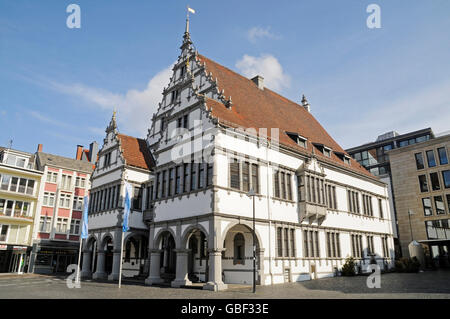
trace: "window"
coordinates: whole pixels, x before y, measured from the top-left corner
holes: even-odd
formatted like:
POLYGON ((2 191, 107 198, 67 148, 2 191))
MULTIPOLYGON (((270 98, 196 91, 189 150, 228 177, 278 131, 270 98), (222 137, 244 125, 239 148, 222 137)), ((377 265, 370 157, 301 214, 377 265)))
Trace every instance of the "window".
POLYGON ((305 229, 303 233, 304 245, 304 257, 309 257, 309 253, 308 240, 308 231, 306 230, 305 229))
POLYGON ((363 194, 362 196, 363 202, 363 214, 369 216, 373 216, 372 201, 372 197, 368 195, 363 194))
POLYGON ((44 206, 49 206, 53 207, 54 206, 55 194, 55 193, 48 192, 44 192, 43 203, 44 206))
POLYGON ((283 228, 279 227, 277 229, 277 257, 282 257, 283 255, 282 233, 282 229, 283 228))
POLYGON ((327 257, 330 258, 339 258, 341 257, 340 246, 339 233, 332 232, 328 232, 326 233, 327 245, 327 257))
POLYGON ((430 173, 430 177, 432 189, 433 191, 438 190, 440 190, 440 184, 437 171, 433 173, 430 173))
POLYGON ((46 233, 50 232, 51 228, 51 217, 43 216, 41 216, 40 219, 39 231, 42 232, 46 232, 46 233))
POLYGON ((316 258, 320 257, 319 243, 318 240, 318 231, 304 231, 304 238, 305 248, 304 252, 306 257, 312 258, 316 258))
POLYGON ((76 210, 81 211, 83 206, 83 197, 74 197, 73 204, 73 210, 76 210))
POLYGON ((175 176, 175 168, 170 168, 169 173, 169 179, 168 192, 168 196, 172 196, 173 194, 174 186, 173 184, 175 176))
POLYGON ((425 221, 425 227, 426 225, 428 239, 450 239, 450 229, 449 225, 450 223, 450 219, 439 219, 441 220, 425 221))
POLYGON ((189 179, 188 178, 189 176, 188 163, 184 163, 183 166, 184 177, 183 180, 183 190, 184 192, 188 191, 188 183, 189 179))
POLYGON ((66 233, 67 229, 67 223, 68 219, 64 218, 57 218, 56 228, 56 232, 59 233, 66 233))
POLYGON ((359 195, 358 193, 354 191, 348 190, 347 193, 349 209, 350 212, 356 213, 360 213, 359 199, 359 195))
POLYGON ((133 209, 136 210, 142 210, 142 203, 143 191, 143 187, 136 187, 135 185, 134 189, 133 204, 133 209))
POLYGON ((27 179, 21 178, 20 177, 18 192, 21 193, 25 193, 27 181, 27 179))
POLYGON ((367 243, 368 247, 367 251, 367 255, 370 255, 375 253, 374 248, 373 236, 367 236, 367 243))
POLYGON ((379 214, 379 218, 383 219, 384 217, 383 207, 382 203, 382 199, 378 199, 379 214))
POLYGON ((439 157, 440 165, 444 165, 448 164, 448 160, 445 148, 443 147, 437 149, 439 157))
POLYGON ((11 180, 10 186, 9 190, 13 192, 16 192, 17 191, 18 181, 19 179, 16 177, 12 177, 11 180))
POLYGON ((59 206, 62 208, 70 208, 71 196, 70 194, 66 194, 62 193, 61 195, 60 193, 60 199, 59 206))
POLYGON ((70 234, 77 235, 79 234, 80 226, 80 220, 74 219, 72 219, 71 222, 70 230, 70 234))
POLYGON ((295 257, 295 229, 290 229, 290 257, 295 257))
POLYGON ((280 197, 280 187, 279 174, 278 170, 275 170, 274 173, 274 193, 275 197, 280 197))
POLYGON ((6 204, 5 215, 8 216, 12 216, 14 201, 10 200, 9 201, 8 200, 6 204))
POLYGON ((289 230, 288 228, 284 228, 284 238, 283 245, 284 243, 283 250, 283 255, 284 257, 288 257, 289 251, 289 230))
POLYGON ((183 128, 188 129, 189 125, 189 115, 187 114, 183 116, 183 128))
POLYGON ((9 226, 9 225, 0 225, 0 241, 6 242, 9 226))
POLYGON ((197 185, 196 181, 197 173, 197 166, 195 162, 194 164, 194 159, 191 163, 191 177, 190 184, 191 188, 190 189, 191 191, 195 190, 197 185))
POLYGON ((444 170, 446 171, 442 171, 442 176, 444 183, 444 187, 446 188, 450 188, 450 170, 444 170))
POLYGON ((78 187, 83 188, 85 187, 85 183, 86 179, 82 177, 76 177, 75 186, 78 187))
POLYGON ((421 175, 417 178, 419 178, 420 191, 423 192, 428 192, 428 186, 427 182, 426 175, 421 175))
POLYGON ((3 214, 4 214, 6 200, 4 199, 0 199, 0 215, 3 214))
POLYGON ((248 192, 250 189, 250 164, 247 162, 243 162, 242 165, 242 174, 243 190, 244 192, 248 192))
POLYGON ((286 174, 283 172, 281 172, 280 178, 281 184, 280 182, 281 186, 281 198, 285 199, 286 197, 286 185, 285 180, 286 174))
POLYGON ((416 153, 415 156, 416 161, 416 165, 417 169, 422 169, 424 168, 424 164, 423 155, 422 153, 416 153))
POLYGON ((207 166, 207 186, 211 186, 213 182, 212 180, 213 176, 213 165, 212 163, 208 163, 207 166))
POLYGON ((389 258, 388 240, 388 238, 386 237, 382 237, 383 254, 383 257, 388 258, 389 258))
POLYGON ((362 235, 351 235, 352 253, 353 257, 358 258, 362 258, 363 254, 362 253, 362 235))
MULTIPOLYGON (((172 90, 171 97, 171 103, 177 102, 175 101, 178 99, 179 95, 179 90, 174 90, 173 92, 172 90)), ((163 129, 162 127, 161 129, 163 129)))
POLYGON ((426 151, 427 160, 428 164, 428 167, 432 167, 436 166, 436 163, 433 150, 428 150, 430 151, 426 151))
POLYGON ((61 187, 65 189, 70 189, 72 185, 72 176, 63 174, 61 180, 61 187))
POLYGON ((55 183, 57 182, 57 178, 58 174, 59 173, 55 172, 48 171, 47 173, 47 177, 46 181, 51 183, 55 183))
POLYGON ((111 153, 106 153, 104 156, 104 164, 103 166, 105 167, 110 165, 111 163, 111 153))
POLYGON ((159 198, 160 182, 161 182, 160 180, 161 174, 159 171, 157 174, 156 184, 155 195, 155 199, 159 198))
POLYGON ((239 163, 237 159, 232 159, 230 163, 229 162, 230 180, 230 187, 236 189, 240 189, 240 180, 239 163))
POLYGON ((199 163, 198 166, 198 188, 200 189, 204 187, 204 167, 203 163, 199 163))
POLYGON ((242 233, 237 233, 234 238, 234 264, 245 264, 245 241, 244 237, 242 233))
POLYGON ((436 214, 445 214, 445 208, 444 203, 442 197, 443 196, 434 196, 434 201, 436 210, 436 214))
POLYGON ((35 181, 33 180, 28 180, 26 192, 29 195, 33 195, 35 181))
POLYGON ((4 174, 3 176, 2 174, 1 189, 2 190, 8 190, 9 185, 11 177, 12 176, 4 174))
POLYGON ((181 166, 177 166, 176 169, 176 175, 175 190, 175 194, 180 194, 181 192, 181 166))
POLYGON ((291 174, 286 174, 286 182, 287 194, 287 198, 288 200, 292 200, 292 196, 291 181, 291 174))
POLYGON ((424 210, 424 215, 427 216, 431 216, 433 213, 431 203, 431 199, 428 197, 424 198, 422 198, 422 202, 424 210))
POLYGON ((162 173, 162 181, 161 194, 161 198, 164 198, 166 195, 167 176, 167 172, 165 169, 162 173))

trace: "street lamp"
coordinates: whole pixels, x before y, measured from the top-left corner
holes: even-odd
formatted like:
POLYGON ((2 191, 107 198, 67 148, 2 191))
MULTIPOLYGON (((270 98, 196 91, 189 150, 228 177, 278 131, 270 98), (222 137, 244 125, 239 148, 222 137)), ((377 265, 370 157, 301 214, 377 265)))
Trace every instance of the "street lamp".
POLYGON ((411 215, 414 215, 414 212, 410 209, 409 208, 408 213, 409 220, 411 235, 412 241, 414 241, 412 228, 411 221, 411 215))
POLYGON ((256 194, 252 187, 248 194, 249 197, 252 197, 253 201, 253 293, 257 292, 256 291, 256 245, 255 226, 255 198, 256 194))

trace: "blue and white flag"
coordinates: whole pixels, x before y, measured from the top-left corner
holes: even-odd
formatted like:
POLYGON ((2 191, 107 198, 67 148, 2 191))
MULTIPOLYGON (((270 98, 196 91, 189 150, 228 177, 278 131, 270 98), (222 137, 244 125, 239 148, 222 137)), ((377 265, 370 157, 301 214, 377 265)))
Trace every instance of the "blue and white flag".
POLYGON ((123 232, 127 232, 129 229, 129 218, 131 206, 132 190, 132 188, 130 184, 126 182, 125 185, 125 197, 124 206, 123 225, 123 232))
POLYGON ((89 200, 89 196, 85 196, 84 199, 84 206, 82 220, 82 227, 81 238, 84 239, 88 238, 88 218, 89 200))

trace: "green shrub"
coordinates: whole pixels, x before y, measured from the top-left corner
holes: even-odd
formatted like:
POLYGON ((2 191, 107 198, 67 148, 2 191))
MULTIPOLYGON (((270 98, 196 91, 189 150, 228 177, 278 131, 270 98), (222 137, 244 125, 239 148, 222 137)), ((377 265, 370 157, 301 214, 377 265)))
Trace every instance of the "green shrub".
POLYGON ((420 269, 420 263, 416 257, 411 258, 407 258, 403 257, 395 261, 395 268, 397 272, 411 273, 418 272, 420 269))
POLYGON ((343 276, 354 276, 355 274, 355 262, 353 258, 354 257, 347 257, 345 263, 343 266, 341 272, 343 276))

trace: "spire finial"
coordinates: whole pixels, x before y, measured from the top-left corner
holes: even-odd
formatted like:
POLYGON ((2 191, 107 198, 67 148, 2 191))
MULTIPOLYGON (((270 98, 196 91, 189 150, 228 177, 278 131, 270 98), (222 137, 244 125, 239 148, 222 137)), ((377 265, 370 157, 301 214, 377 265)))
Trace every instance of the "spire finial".
POLYGON ((115 106, 111 120, 106 130, 106 132, 115 131, 117 129, 116 116, 117 110, 115 106))
POLYGON ((303 93, 301 102, 303 107, 309 112, 310 112, 310 105, 306 98, 304 94, 303 93))

